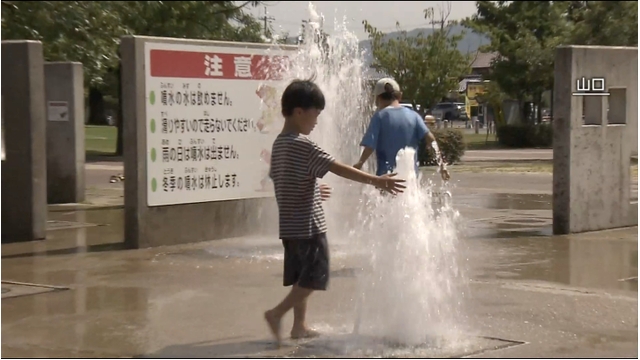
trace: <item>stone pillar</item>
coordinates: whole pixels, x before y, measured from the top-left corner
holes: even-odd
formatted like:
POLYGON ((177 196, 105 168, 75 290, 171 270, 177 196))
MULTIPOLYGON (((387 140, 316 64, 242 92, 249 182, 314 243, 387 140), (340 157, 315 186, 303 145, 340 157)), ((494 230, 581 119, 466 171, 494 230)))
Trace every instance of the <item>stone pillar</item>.
POLYGON ((563 46, 556 50, 554 81, 553 160, 553 229, 555 234, 575 233, 638 225, 637 201, 633 202, 630 195, 630 160, 633 150, 637 151, 638 116, 637 112, 638 84, 637 76, 638 48, 628 47, 580 46, 563 46), (589 86, 590 89, 605 88, 601 91, 579 89, 578 84, 591 83, 595 81, 597 86, 589 86))
POLYGON ((49 204, 70 203, 76 203, 84 201, 85 187, 85 173, 84 168, 85 160, 84 97, 83 68, 81 63, 63 62, 45 63, 44 69, 45 80, 47 147, 47 199, 49 204))
POLYGON ((2 101, 4 117, 5 159, 2 163, 2 210, 2 242, 26 241, 45 238, 47 213, 46 190, 46 136, 44 82, 44 66, 42 44, 36 41, 24 41, 2 41, 2 101))

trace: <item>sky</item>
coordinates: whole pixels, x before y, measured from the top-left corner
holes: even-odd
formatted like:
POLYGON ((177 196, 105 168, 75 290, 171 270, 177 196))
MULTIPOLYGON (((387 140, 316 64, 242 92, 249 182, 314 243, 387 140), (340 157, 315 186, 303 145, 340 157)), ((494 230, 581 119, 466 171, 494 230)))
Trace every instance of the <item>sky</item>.
MULTIPOLYGON (((438 14, 438 8, 447 8, 447 2, 451 7, 451 13, 448 20, 459 20, 475 13, 475 1, 456 1, 450 2, 438 1, 317 1, 314 3, 318 12, 323 14, 325 18, 324 30, 331 35, 335 18, 341 19, 346 16, 349 24, 348 28, 356 33, 360 40, 368 39, 361 22, 365 19, 375 27, 384 32, 391 32, 396 30, 396 22, 400 22, 402 29, 407 30, 431 26, 424 17, 423 10, 432 6, 438 14)), ((302 19, 308 19, 308 1, 265 1, 267 15, 274 18, 272 25, 277 33, 288 32, 290 36, 298 35, 302 19)), ((261 17, 265 15, 265 5, 248 9, 254 15, 261 17)))

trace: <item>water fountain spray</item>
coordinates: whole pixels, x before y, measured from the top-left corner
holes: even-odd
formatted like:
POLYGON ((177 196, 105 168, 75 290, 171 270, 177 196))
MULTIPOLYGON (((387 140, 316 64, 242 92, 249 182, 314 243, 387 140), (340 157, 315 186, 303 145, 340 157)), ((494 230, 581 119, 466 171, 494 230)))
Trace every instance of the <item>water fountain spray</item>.
MULTIPOLYGON (((358 332, 364 336, 372 336, 411 346, 419 346, 437 338, 446 338, 450 345, 460 332, 462 303, 465 292, 459 287, 461 275, 456 256, 457 241, 456 222, 459 215, 451 206, 451 202, 445 201, 436 209, 432 206, 434 194, 442 190, 431 181, 417 177, 413 163, 415 149, 405 149, 398 154, 397 171, 407 182, 407 192, 397 197, 384 197, 375 189, 347 182, 336 177, 328 176, 326 180, 334 189, 334 199, 324 204, 332 243, 346 246, 361 257, 358 291, 358 332)), ((323 19, 309 3, 309 20, 304 30, 303 40, 285 72, 281 91, 294 79, 313 79, 325 93, 327 106, 319 118, 317 127, 311 138, 340 161, 348 164, 357 162, 360 151, 359 144, 372 113, 371 88, 366 77, 364 54, 360 48, 357 36, 347 29, 346 21, 334 23, 333 35, 324 39, 322 34, 323 19)), ((370 162, 363 170, 374 172, 370 162)))

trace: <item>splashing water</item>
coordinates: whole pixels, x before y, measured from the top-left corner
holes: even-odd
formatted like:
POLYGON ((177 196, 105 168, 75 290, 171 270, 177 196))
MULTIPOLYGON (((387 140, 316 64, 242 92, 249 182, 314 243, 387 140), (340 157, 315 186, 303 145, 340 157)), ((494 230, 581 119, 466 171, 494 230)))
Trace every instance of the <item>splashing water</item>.
MULTIPOLYGON (((381 196, 378 190, 329 176, 324 180, 334 187, 333 200, 324 205, 332 242, 346 245, 365 259, 362 274, 358 279, 359 298, 356 302, 361 315, 360 332, 382 337, 404 344, 413 345, 424 344, 432 333, 451 335, 455 334, 461 321, 458 316, 464 294, 457 286, 460 276, 456 258, 456 221, 458 215, 447 202, 437 212, 433 208, 433 183, 422 184, 416 175, 413 162, 415 150, 407 148, 398 154, 398 176, 407 180, 407 192, 396 197, 381 196)), ((304 40, 286 69, 279 93, 294 79, 313 78, 325 94, 326 106, 311 137, 323 148, 342 162, 349 164, 357 162, 361 151, 359 144, 371 114, 371 88, 364 75, 365 69, 364 55, 359 48, 357 36, 346 28, 346 21, 334 23, 334 32, 323 45, 320 35, 323 19, 309 3, 310 20, 305 30, 304 40)), ((365 170, 372 172, 370 161, 365 170)))
POLYGON ((444 201, 438 209, 433 207, 433 184, 422 184, 414 169, 414 149, 407 148, 397 153, 397 175, 407 180, 405 193, 397 196, 380 196, 376 189, 369 189, 366 195, 370 198, 369 211, 361 213, 362 232, 367 238, 360 241, 367 244, 366 262, 360 284, 360 310, 364 331, 383 337, 395 343, 418 345, 433 341, 444 336, 450 341, 459 336, 460 308, 464 293, 458 286, 460 275, 456 257, 457 236, 455 223, 459 214, 451 208, 450 202, 444 201))
MULTIPOLYGON (((321 88, 325 96, 326 106, 318 120, 318 124, 310 137, 324 149, 342 162, 349 164, 355 164, 359 158, 359 143, 371 113, 371 98, 363 95, 370 92, 364 75, 365 65, 362 52, 359 48, 359 40, 355 34, 347 30, 346 21, 341 23, 336 21, 334 25, 334 35, 327 38, 324 45, 321 38, 321 26, 324 20, 316 11, 314 5, 309 3, 309 20, 303 35, 303 42, 295 54, 290 55, 290 65, 280 71, 283 77, 277 90, 281 94, 286 86, 294 79, 313 79, 321 88)), ((340 199, 340 203, 336 201, 326 203, 325 208, 328 225, 331 230, 332 238, 347 238, 355 223, 354 207, 360 207, 359 193, 360 186, 332 176, 328 176, 322 181, 332 186, 334 199, 340 199)))

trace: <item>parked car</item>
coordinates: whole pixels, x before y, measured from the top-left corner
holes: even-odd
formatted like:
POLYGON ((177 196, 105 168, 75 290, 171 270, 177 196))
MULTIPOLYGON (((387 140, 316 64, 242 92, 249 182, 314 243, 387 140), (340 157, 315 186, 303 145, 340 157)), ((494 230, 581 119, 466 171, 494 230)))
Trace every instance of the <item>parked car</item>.
POLYGON ((469 117, 466 111, 466 107, 465 103, 459 103, 457 102, 453 104, 455 104, 458 106, 459 112, 459 119, 462 120, 469 120, 469 117))
POLYGON ((401 106, 411 109, 419 113, 420 115, 421 111, 421 106, 418 104, 416 104, 416 109, 413 109, 413 107, 411 103, 400 103, 401 106))
POLYGON ((412 103, 400 103, 400 106, 403 106, 416 112, 421 116, 419 117, 424 117, 424 113, 422 110, 422 106, 421 108, 420 104, 416 104, 416 108, 414 110, 413 105, 410 104, 412 103))
POLYGON ((430 110, 431 115, 432 115, 438 120, 461 120, 465 121, 469 119, 468 118, 464 104, 462 103, 443 102, 436 105, 430 110))

